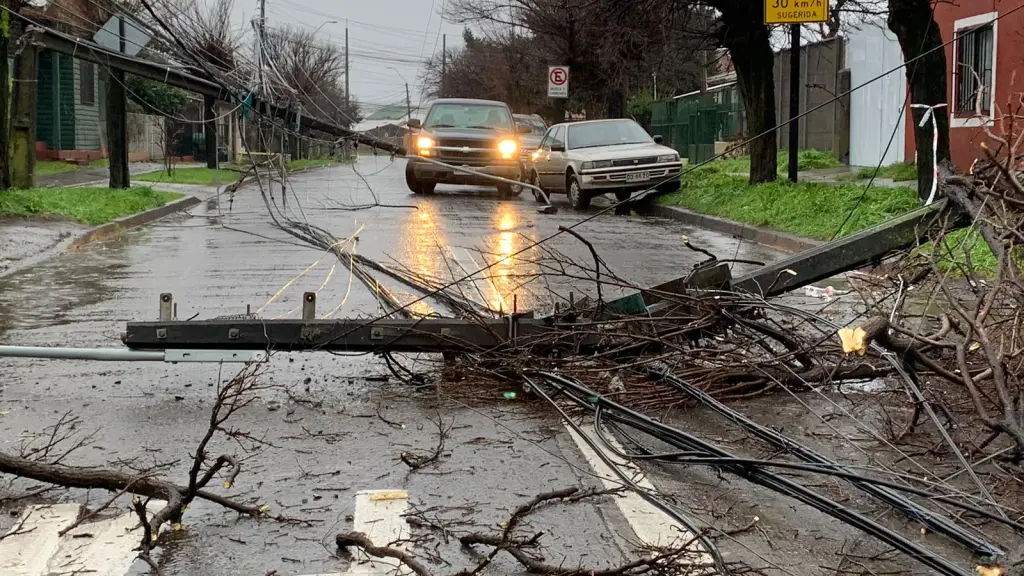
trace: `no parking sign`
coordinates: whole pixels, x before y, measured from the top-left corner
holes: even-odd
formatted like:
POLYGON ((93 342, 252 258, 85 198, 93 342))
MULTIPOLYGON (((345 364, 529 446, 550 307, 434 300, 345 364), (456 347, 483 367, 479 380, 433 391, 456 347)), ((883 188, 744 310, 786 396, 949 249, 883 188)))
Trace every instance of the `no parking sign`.
POLYGON ((568 94, 569 66, 550 66, 548 77, 548 98, 567 98, 568 94))

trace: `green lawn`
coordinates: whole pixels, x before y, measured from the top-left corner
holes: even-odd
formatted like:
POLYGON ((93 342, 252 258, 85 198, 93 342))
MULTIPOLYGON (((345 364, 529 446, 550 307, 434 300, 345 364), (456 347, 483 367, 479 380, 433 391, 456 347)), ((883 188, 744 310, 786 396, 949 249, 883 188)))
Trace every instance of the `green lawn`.
MULTIPOLYGON (((685 175, 680 191, 659 197, 659 203, 678 206, 700 213, 825 241, 830 240, 842 226, 839 237, 845 236, 879 223, 920 206, 916 191, 908 187, 871 187, 866 191, 863 183, 835 184, 812 182, 791 183, 785 180, 752 186, 748 185, 746 178, 732 175, 720 165, 697 169, 685 175)), ((966 252, 980 271, 993 271, 995 262, 991 253, 977 234, 960 231, 947 238, 940 264, 940 268, 949 268, 952 260, 964 262, 966 252)))
POLYGON ((320 158, 318 159, 301 159, 293 160, 288 163, 288 170, 293 171, 304 169, 336 165, 342 163, 332 158, 320 158))
POLYGON ((170 176, 163 170, 141 174, 133 177, 135 181, 184 184, 207 185, 227 185, 237 181, 241 173, 235 170, 219 169, 213 169, 202 167, 178 168, 173 170, 173 175, 170 176))
MULTIPOLYGON (((918 177, 918 173, 916 164, 908 163, 898 163, 883 167, 878 171, 877 178, 888 178, 898 182, 903 182, 916 181, 918 177)), ((860 179, 870 179, 875 172, 875 167, 865 167, 857 170, 856 177, 860 179)))
POLYGON ((102 224, 118 218, 158 207, 183 196, 182 194, 156 191, 147 187, 137 187, 125 190, 113 190, 106 188, 75 187, 0 191, 0 215, 21 217, 44 216, 61 216, 84 224, 95 225, 102 224))
MULTIPOLYGON (((832 153, 815 150, 803 150, 798 153, 798 171, 810 170, 836 167, 840 165, 838 160, 832 153)), ((725 174, 749 174, 750 168, 750 156, 744 156, 723 160, 714 161, 703 167, 725 174)), ((788 151, 782 151, 778 153, 777 161, 778 173, 785 173, 788 169, 788 151)))
POLYGON ((37 160, 36 165, 36 175, 47 175, 56 174, 74 171, 79 169, 79 166, 75 164, 58 160, 37 160))
POLYGON ((91 161, 89 164, 90 167, 109 167, 109 158, 101 158, 91 161))

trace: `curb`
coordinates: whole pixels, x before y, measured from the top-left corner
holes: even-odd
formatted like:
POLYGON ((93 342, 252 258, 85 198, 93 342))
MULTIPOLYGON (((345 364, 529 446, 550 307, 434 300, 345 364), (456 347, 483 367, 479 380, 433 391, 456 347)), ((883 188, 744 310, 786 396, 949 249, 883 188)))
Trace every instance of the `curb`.
POLYGON ((201 200, 194 196, 186 196, 157 208, 120 218, 99 226, 88 231, 70 244, 68 248, 75 249, 106 237, 118 234, 126 230, 138 227, 177 212, 199 204, 201 200))
POLYGON ((136 214, 127 216, 86 231, 82 235, 63 239, 36 254, 18 261, 15 265, 0 271, 0 278, 36 265, 68 249, 76 249, 92 242, 121 233, 126 230, 144 225, 179 211, 199 204, 202 200, 193 196, 186 196, 160 207, 136 214))
POLYGON ((651 213, 657 216, 705 229, 726 234, 790 253, 795 253, 814 248, 824 244, 819 241, 765 228, 755 227, 726 219, 705 215, 674 206, 670 206, 656 203, 652 207, 651 213))

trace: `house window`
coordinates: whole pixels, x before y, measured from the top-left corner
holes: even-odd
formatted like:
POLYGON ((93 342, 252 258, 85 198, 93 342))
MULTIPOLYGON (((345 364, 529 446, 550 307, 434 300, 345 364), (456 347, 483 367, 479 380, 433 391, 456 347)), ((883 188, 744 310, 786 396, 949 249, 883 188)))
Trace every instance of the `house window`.
POLYGON ((96 88, 94 63, 84 61, 80 63, 80 104, 90 106, 95 104, 96 88))
POLYGON ((997 32, 996 13, 992 12, 956 21, 954 25, 953 68, 953 93, 952 97, 954 125, 965 126, 977 126, 991 119, 994 102, 997 32))

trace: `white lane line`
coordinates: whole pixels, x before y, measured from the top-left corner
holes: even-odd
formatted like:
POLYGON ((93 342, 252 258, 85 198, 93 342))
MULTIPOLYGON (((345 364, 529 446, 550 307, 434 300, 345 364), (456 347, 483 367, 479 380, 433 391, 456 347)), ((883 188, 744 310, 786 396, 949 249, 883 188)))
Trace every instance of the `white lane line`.
MULTIPOLYGON (((63 537, 59 551, 51 557, 48 563, 48 574, 87 574, 91 576, 126 576, 137 557, 137 548, 143 533, 138 527, 139 523, 137 515, 133 512, 127 512, 119 516, 78 526, 63 537)), ((150 514, 166 506, 166 502, 150 500, 147 508, 150 514)))
MULTIPOLYGON (((363 532, 376 546, 390 546, 399 549, 404 549, 405 545, 392 543, 409 539, 410 533, 404 515, 408 509, 408 493, 403 490, 367 490, 356 493, 353 532, 363 532)), ((358 560, 352 563, 346 572, 314 575, 307 576, 396 576, 411 574, 410 570, 395 559, 385 558, 370 558, 361 553, 357 553, 358 560)))
MULTIPOLYGON (((136 551, 142 532, 136 529, 139 520, 134 512, 125 512, 119 516, 82 524, 61 537, 59 533, 77 520, 84 508, 78 504, 31 506, 23 513, 16 528, 18 533, 0 540, 0 573, 4 576, 47 576, 57 574, 88 574, 92 576, 126 576, 137 557, 136 551)), ((152 500, 147 507, 151 513, 162 508, 166 503, 152 500)))
MULTIPOLYGON (((691 541, 695 536, 687 528, 650 504, 633 491, 629 491, 614 499, 621 512, 640 541, 650 546, 679 546, 691 541)), ((616 474, 573 427, 565 427, 588 463, 607 489, 619 488, 622 484, 616 474)), ((612 463, 643 490, 656 492, 655 488, 636 465, 609 451, 605 453, 612 463)), ((697 565, 713 566, 712 560, 699 543, 694 543, 691 548, 699 552, 690 561, 697 565)), ((598 445, 604 441, 597 436, 593 425, 581 425, 581 429, 585 435, 598 445)), ((609 443, 616 451, 626 452, 614 438, 606 434, 609 443)))
POLYGON ((5 538, 0 541, 0 574, 7 576, 39 576, 48 573, 47 566, 48 561, 59 549, 61 540, 57 533, 76 522, 82 507, 78 504, 58 504, 56 505, 35 505, 27 508, 5 538))

